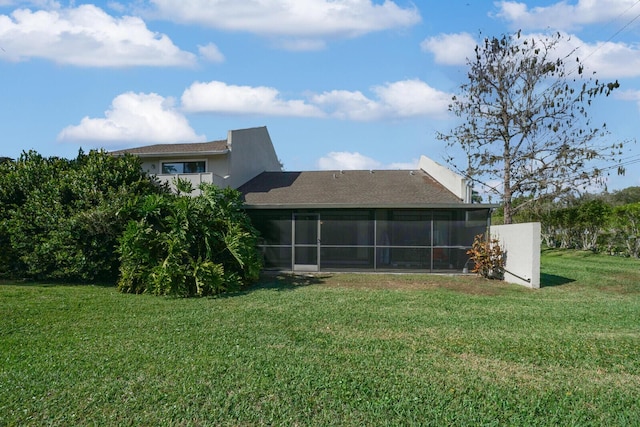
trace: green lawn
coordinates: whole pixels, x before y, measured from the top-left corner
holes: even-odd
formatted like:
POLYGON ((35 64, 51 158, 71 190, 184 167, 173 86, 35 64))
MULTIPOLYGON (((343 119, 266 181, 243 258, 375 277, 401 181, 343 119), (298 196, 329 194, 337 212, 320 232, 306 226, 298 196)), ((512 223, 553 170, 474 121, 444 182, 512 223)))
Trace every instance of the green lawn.
POLYGON ((640 261, 565 251, 550 251, 543 253, 543 284, 551 285, 538 290, 466 277, 411 275, 326 275, 312 278, 268 277, 259 285, 242 293, 211 299, 177 299, 119 294, 113 287, 0 284, 0 425, 413 425, 640 425, 640 261))

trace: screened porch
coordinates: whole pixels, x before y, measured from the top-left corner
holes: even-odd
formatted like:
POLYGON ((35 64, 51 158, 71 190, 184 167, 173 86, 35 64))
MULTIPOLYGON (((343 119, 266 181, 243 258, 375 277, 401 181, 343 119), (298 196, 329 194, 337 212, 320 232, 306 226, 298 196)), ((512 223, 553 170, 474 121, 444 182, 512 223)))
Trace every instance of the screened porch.
POLYGON ((486 231, 490 209, 483 208, 447 209, 349 209, 303 210, 257 209, 248 211, 254 225, 261 232, 260 248, 264 256, 265 269, 299 271, 379 271, 462 272, 465 267, 470 267, 466 253, 471 246, 474 236, 486 231))

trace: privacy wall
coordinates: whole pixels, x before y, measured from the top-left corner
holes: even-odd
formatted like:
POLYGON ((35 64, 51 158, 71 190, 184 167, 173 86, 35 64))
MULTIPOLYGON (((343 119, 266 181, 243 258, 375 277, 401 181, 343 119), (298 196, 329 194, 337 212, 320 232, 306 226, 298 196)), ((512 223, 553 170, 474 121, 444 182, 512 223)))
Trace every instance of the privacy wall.
POLYGON ((532 288, 540 288, 540 266, 541 244, 541 223, 535 223, 513 224, 507 225, 491 226, 490 231, 491 237, 500 241, 500 244, 505 254, 505 281, 511 283, 518 284, 532 288))

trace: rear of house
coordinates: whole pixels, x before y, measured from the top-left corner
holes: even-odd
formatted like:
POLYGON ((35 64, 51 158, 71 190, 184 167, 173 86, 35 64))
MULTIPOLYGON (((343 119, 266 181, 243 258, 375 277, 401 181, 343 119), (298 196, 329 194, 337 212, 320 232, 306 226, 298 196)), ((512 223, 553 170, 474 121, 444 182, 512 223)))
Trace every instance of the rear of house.
POLYGON ((267 269, 302 271, 393 271, 462 272, 470 260, 466 254, 476 234, 483 233, 487 227, 492 206, 467 203, 423 170, 413 170, 270 172, 264 172, 239 188, 244 198, 246 209, 262 236, 260 244, 267 269))
POLYGON ((416 170, 317 171, 283 172, 266 127, 228 131, 227 139, 202 143, 153 145, 117 151, 114 155, 132 154, 140 156, 144 170, 170 183, 176 178, 188 179, 195 187, 202 182, 212 183, 218 186, 236 188, 242 193, 246 210, 262 236, 260 244, 267 269, 295 271, 336 271, 340 270, 377 271, 462 272, 469 264, 467 253, 475 235, 486 231, 493 205, 472 204, 471 189, 464 178, 423 156, 416 170))

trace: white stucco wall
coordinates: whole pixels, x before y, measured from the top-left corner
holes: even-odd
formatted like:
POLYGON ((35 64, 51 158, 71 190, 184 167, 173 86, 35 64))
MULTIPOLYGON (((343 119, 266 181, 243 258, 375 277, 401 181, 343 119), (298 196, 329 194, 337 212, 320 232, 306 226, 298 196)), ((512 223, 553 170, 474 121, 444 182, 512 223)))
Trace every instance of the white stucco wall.
POLYGON ((523 224, 517 224, 493 226, 490 227, 490 233, 491 237, 500 241, 500 245, 506 255, 505 274, 505 281, 511 283, 518 284, 532 288, 540 288, 540 265, 541 243, 541 223, 525 223, 523 224))
POLYGON ((230 147, 230 164, 229 171, 231 187, 237 188, 264 171, 280 171, 281 167, 268 132, 266 127, 258 127, 249 129, 233 130, 228 132, 228 143, 230 147))
POLYGON ((465 178, 427 157, 423 155, 420 159, 418 167, 433 177, 437 181, 443 185, 458 197, 465 203, 471 203, 472 190, 465 178))

